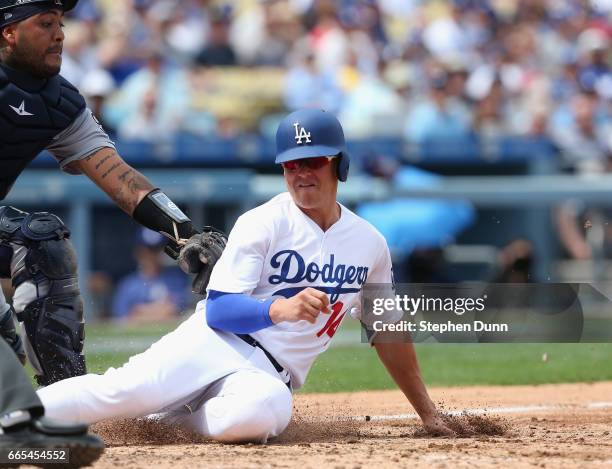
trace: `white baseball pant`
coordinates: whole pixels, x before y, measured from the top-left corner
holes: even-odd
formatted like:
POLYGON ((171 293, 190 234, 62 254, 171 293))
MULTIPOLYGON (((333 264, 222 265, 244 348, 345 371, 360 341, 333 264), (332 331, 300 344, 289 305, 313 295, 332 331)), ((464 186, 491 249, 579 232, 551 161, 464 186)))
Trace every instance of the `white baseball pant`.
POLYGON ((65 379, 37 391, 48 416, 67 422, 90 424, 106 419, 143 417, 152 414, 171 424, 176 424, 223 442, 265 442, 270 438, 278 435, 289 425, 292 409, 292 394, 261 349, 248 345, 233 334, 213 330, 206 325, 204 315, 204 302, 200 302, 195 313, 175 330, 162 338, 143 353, 136 355, 118 369, 111 368, 102 375, 91 374, 65 379))

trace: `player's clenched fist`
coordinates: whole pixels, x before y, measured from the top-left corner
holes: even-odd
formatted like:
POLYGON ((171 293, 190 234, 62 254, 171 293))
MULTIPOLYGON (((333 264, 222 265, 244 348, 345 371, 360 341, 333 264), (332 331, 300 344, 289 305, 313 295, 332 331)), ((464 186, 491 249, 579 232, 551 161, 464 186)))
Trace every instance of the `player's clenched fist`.
POLYGON ((329 314, 329 299, 327 294, 316 289, 308 287, 289 299, 278 299, 274 301, 270 307, 269 313, 272 322, 276 324, 284 321, 293 322, 304 320, 314 324, 320 312, 329 314))

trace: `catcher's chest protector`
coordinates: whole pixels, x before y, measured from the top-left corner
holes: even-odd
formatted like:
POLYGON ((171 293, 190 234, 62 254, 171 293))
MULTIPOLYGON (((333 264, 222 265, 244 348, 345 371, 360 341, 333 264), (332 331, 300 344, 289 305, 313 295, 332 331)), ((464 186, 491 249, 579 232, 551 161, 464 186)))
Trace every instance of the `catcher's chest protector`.
POLYGON ((30 162, 34 158, 51 143, 54 137, 69 126, 85 108, 85 101, 76 88, 58 74, 50 79, 38 79, 0 64, 0 200, 4 199, 18 176, 30 162))

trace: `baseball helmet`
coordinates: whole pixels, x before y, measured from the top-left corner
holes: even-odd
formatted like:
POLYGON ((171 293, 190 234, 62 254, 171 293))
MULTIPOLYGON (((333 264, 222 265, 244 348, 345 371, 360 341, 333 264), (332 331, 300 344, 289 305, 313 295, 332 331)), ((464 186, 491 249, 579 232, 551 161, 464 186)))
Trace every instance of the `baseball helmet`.
POLYGON ((286 116, 279 125, 276 135, 276 144, 277 152, 275 162, 279 164, 293 160, 326 156, 339 156, 339 160, 337 176, 340 181, 346 181, 348 175, 350 160, 346 147, 343 130, 339 121, 330 113, 317 109, 302 109, 294 112, 286 116))
POLYGON ((51 9, 61 9, 65 12, 73 9, 79 0, 0 0, 0 28, 12 23, 21 21, 29 17, 51 9))

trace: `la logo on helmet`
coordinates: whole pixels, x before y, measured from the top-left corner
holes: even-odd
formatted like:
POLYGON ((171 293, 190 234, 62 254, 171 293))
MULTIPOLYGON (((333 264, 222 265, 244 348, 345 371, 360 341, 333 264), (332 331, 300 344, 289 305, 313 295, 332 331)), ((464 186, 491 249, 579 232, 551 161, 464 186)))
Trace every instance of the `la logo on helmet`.
POLYGON ((293 123, 295 130, 295 139, 297 144, 302 144, 302 139, 305 139, 306 144, 307 143, 311 143, 311 133, 306 131, 306 129, 299 126, 301 125, 297 122, 293 123))

